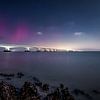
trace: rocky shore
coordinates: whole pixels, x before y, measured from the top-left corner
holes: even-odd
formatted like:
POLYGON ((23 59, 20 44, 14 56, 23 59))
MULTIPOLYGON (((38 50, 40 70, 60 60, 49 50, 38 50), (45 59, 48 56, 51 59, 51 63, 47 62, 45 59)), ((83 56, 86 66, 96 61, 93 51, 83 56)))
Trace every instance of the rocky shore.
MULTIPOLYGON (((71 92, 70 90, 67 86, 66 88, 63 84, 58 85, 60 86, 56 86, 54 87, 49 85, 49 84, 41 82, 38 78, 34 77, 32 77, 32 80, 34 81, 27 81, 23 82, 22 86, 20 88, 8 82, 14 78, 21 79, 26 76, 24 75, 26 74, 24 74, 20 72, 16 73, 18 74, 10 74, 0 73, 0 77, 6 78, 4 79, 6 80, 1 80, 0 83, 0 100, 77 100, 76 97, 80 96, 80 95, 85 97, 86 99, 93 100, 92 96, 83 90, 79 89, 73 89, 71 92)), ((94 90, 90 91, 92 92, 92 94, 96 95, 100 95, 100 91, 94 89, 94 90)), ((77 99, 80 100, 82 99, 77 99)))
POLYGON ((17 88, 17 87, 13 85, 6 81, 9 80, 10 80, 15 77, 20 79, 25 76, 23 73, 19 72, 16 74, 10 74, 0 73, 0 77, 6 78, 4 79, 6 80, 1 80, 0 85, 0 100, 75 100, 74 98, 69 91, 69 89, 62 84, 61 84, 57 87, 56 88, 52 88, 49 84, 46 83, 44 84, 41 82, 40 81, 38 78, 34 77, 32 77, 33 81, 33 82, 28 81, 24 82, 24 83, 21 88, 17 88))
POLYGON ((55 89, 51 91, 50 90, 49 86, 48 84, 44 84, 37 82, 33 84, 34 83, 29 82, 25 82, 24 84, 20 89, 13 86, 14 85, 9 84, 6 82, 2 81, 0 84, 0 100, 75 100, 74 98, 70 93, 67 87, 66 89, 63 84, 59 84, 61 85, 55 89))

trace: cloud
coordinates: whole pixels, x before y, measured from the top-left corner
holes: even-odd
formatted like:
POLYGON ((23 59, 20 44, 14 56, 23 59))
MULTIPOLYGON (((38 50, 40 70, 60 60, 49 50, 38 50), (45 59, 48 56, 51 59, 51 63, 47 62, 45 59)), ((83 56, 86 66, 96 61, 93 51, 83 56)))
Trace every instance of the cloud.
POLYGON ((80 36, 84 34, 83 32, 75 32, 74 35, 76 36, 80 36))
POLYGON ((37 35, 43 35, 43 33, 41 32, 37 32, 37 35))

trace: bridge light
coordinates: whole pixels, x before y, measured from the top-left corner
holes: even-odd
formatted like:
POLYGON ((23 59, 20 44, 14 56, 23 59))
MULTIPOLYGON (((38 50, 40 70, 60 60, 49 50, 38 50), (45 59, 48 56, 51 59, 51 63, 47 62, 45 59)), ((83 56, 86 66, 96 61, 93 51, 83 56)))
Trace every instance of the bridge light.
POLYGON ((5 48, 9 51, 11 47, 9 46, 5 46, 5 48))
POLYGON ((30 47, 26 47, 27 50, 30 51, 30 47))

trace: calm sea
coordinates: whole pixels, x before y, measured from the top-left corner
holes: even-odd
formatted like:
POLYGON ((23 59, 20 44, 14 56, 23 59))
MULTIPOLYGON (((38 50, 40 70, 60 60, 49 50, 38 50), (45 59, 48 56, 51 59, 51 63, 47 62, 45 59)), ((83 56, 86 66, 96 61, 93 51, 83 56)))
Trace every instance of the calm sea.
MULTIPOLYGON (((30 75, 38 77, 38 78, 44 82, 47 82, 51 84, 55 84, 64 83, 64 84, 72 89, 77 88, 82 89, 89 92, 94 89, 100 90, 100 52, 72 52, 68 53, 66 52, 60 53, 56 53, 38 52, 0 52, 0 72, 8 72, 12 73, 21 72, 25 73, 26 75, 30 75)), ((100 100, 100 98, 96 96, 97 98, 94 100, 100 100)), ((86 100, 88 99, 83 99, 86 100)), ((83 100, 82 98, 81 100, 83 100)))

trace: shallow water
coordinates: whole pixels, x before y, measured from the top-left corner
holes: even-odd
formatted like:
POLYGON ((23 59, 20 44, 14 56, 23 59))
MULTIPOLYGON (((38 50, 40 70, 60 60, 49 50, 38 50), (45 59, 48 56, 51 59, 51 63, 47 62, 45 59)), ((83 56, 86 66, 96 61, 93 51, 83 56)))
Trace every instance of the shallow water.
MULTIPOLYGON (((60 53, 56 53, 38 52, 1 52, 0 55, 0 72, 9 72, 11 73, 22 72, 28 75, 32 75, 37 77, 41 79, 42 81, 47 82, 51 84, 54 84, 63 83, 73 89, 76 88, 82 89, 89 92, 93 89, 95 89, 100 90, 100 52, 77 52, 65 53, 67 52, 60 53)), ((99 97, 94 100, 100 100, 100 98, 99 97)))

